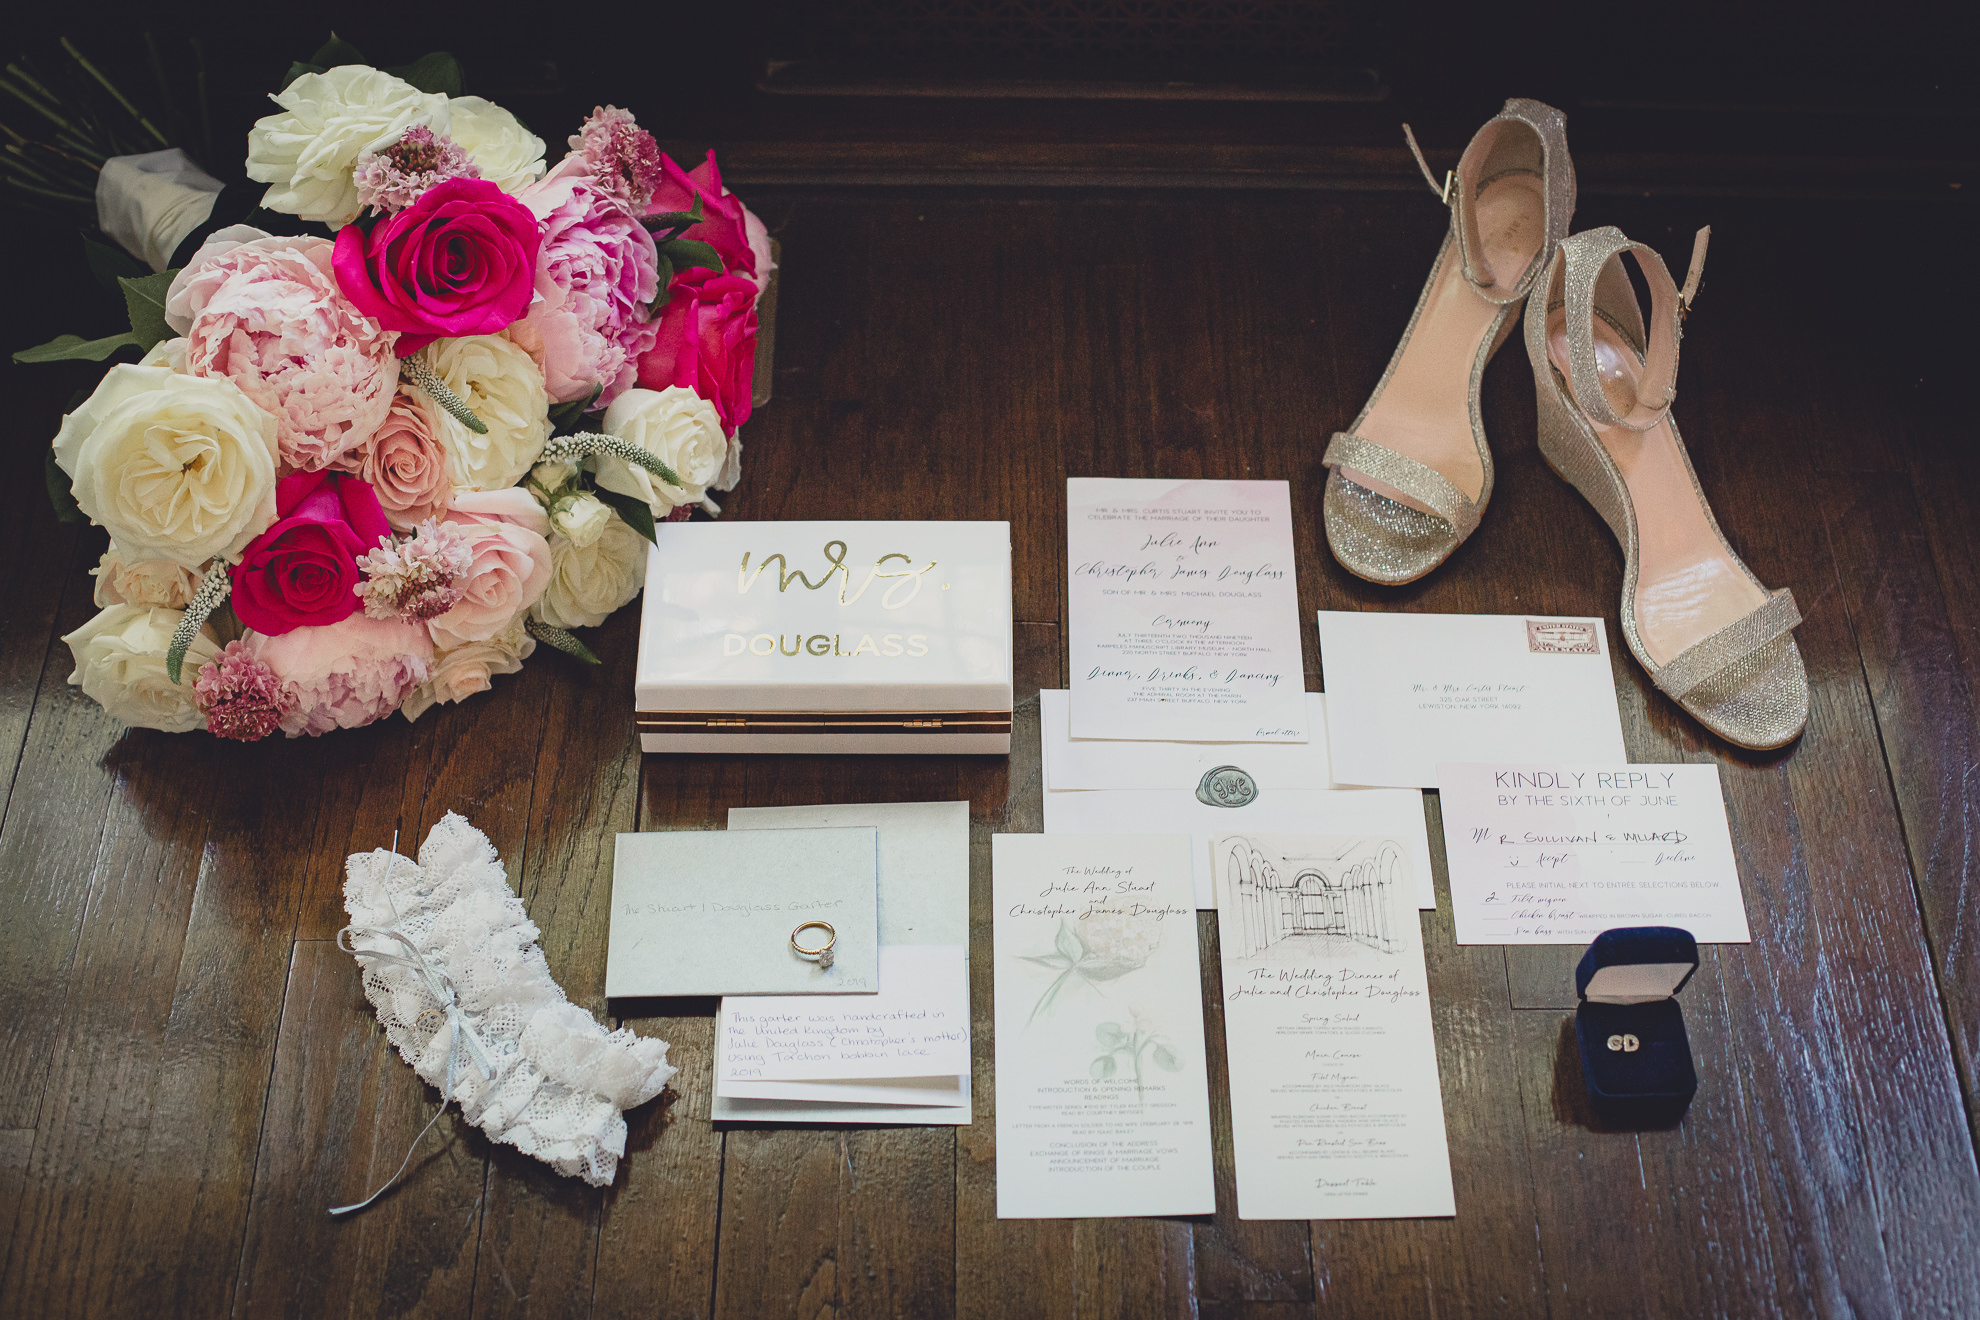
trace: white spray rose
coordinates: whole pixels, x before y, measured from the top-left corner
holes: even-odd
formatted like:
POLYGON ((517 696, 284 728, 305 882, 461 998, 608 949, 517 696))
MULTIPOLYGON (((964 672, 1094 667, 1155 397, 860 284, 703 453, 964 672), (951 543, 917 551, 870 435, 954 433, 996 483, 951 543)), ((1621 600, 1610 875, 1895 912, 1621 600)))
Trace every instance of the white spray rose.
POLYGON ((606 523, 593 545, 583 547, 561 537, 552 545, 552 580, 532 612, 543 622, 560 628, 595 627, 639 593, 645 581, 647 540, 616 517, 606 523))
POLYGON ((89 571, 97 579, 93 601, 101 608, 122 604, 182 610, 187 606, 198 587, 202 573, 166 560, 131 560, 113 541, 97 566, 89 571))
POLYGON ((539 179, 545 172, 545 144, 522 125, 511 112, 481 97, 465 96, 449 100, 450 137, 472 158, 483 177, 512 195, 539 179))
POLYGON ((503 335, 440 339, 421 350, 417 356, 455 392, 487 427, 486 435, 473 432, 415 387, 415 392, 426 406, 435 434, 448 455, 448 465, 459 490, 494 490, 512 486, 532 467, 550 435, 549 402, 542 373, 526 352, 503 335))
POLYGON ((195 637, 185 656, 181 683, 173 684, 166 672, 166 653, 183 611, 132 605, 114 605, 62 639, 71 649, 76 665, 68 681, 102 706, 112 717, 128 725, 176 733, 205 728, 205 717, 196 705, 195 680, 201 668, 216 658, 219 650, 207 629, 195 637))
POLYGON ((369 66, 347 65, 301 76, 272 98, 284 113, 261 118, 249 133, 248 178, 271 185, 262 201, 268 209, 339 227, 358 217, 362 205, 352 176, 357 157, 368 149, 390 145, 413 123, 427 124, 437 135, 449 131, 447 96, 422 92, 402 80, 369 66))
POLYGON ((144 354, 138 365, 163 367, 180 374, 187 374, 187 363, 189 340, 183 336, 160 341, 144 354))
POLYGON ((129 560, 162 559, 194 569, 215 556, 232 557, 272 522, 275 514, 276 430, 274 418, 256 406, 232 381, 179 375, 164 367, 120 364, 111 368, 90 398, 65 418, 53 444, 55 461, 71 478, 77 503, 85 514, 108 530, 129 560))
POLYGON ((710 484, 721 475, 729 445, 715 407, 688 388, 671 386, 659 391, 635 388, 625 391, 605 411, 603 431, 642 446, 666 464, 686 483, 678 488, 637 466, 606 454, 594 458, 598 486, 646 500, 657 518, 666 516, 674 507, 700 501, 710 484))
POLYGON ((493 676, 518 672, 538 643, 526 631, 523 618, 520 614, 498 634, 485 640, 466 642, 437 654, 428 680, 406 697, 399 709, 408 721, 413 721, 435 704, 456 703, 491 688, 493 676))
POLYGON ((580 548, 590 547, 596 543, 605 526, 615 518, 615 512, 592 494, 581 492, 560 498, 552 505, 549 516, 553 529, 580 548))

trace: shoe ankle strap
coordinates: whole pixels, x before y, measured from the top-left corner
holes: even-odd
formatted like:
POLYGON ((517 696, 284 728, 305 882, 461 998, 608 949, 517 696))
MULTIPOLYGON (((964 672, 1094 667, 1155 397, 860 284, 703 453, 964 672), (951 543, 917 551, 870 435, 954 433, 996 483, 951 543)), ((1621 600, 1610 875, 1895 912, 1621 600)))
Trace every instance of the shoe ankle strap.
MULTIPOLYGON (((1431 190, 1452 210, 1452 222, 1466 280, 1486 300, 1502 305, 1524 297, 1559 242, 1565 237, 1575 205, 1576 181, 1565 138, 1565 116, 1549 105, 1522 98, 1513 98, 1471 138, 1456 169, 1447 172, 1441 184, 1431 169, 1408 124, 1402 125, 1407 144, 1431 190), (1512 282, 1496 282, 1486 261, 1474 209, 1480 188, 1505 170, 1486 175, 1487 168, 1507 158, 1502 133, 1528 130, 1538 141, 1538 160, 1530 168, 1541 177, 1545 211, 1545 235, 1536 260, 1512 282)), ((1513 156, 1523 154, 1515 144, 1513 156)))
POLYGON ((1649 246, 1629 239, 1612 225, 1567 237, 1559 246, 1569 366, 1569 389, 1579 407, 1596 425, 1645 431, 1664 419, 1674 399, 1682 324, 1700 288, 1710 231, 1709 225, 1697 231, 1685 283, 1680 290, 1660 255, 1649 246), (1619 317, 1600 302, 1617 302, 1627 290, 1622 329, 1636 329, 1645 341, 1639 347, 1645 359, 1636 402, 1627 415, 1617 415, 1600 386, 1592 325, 1597 314, 1618 325, 1619 317), (1619 264, 1606 290, 1602 289, 1610 264, 1626 253, 1633 255, 1651 293, 1650 319, 1645 327, 1635 297, 1619 264))

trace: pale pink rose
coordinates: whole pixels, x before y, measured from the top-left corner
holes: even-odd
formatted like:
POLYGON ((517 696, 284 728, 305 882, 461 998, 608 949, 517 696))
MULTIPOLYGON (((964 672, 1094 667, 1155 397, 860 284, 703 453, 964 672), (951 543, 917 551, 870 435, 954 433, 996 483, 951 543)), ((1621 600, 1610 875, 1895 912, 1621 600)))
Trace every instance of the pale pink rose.
POLYGON ((427 624, 435 645, 443 650, 491 638, 500 633, 541 597, 551 577, 551 551, 545 536, 533 528, 491 515, 465 511, 457 506, 446 519, 466 536, 472 552, 472 563, 459 585, 463 596, 451 609, 430 619, 427 624))
POLYGON ((523 190, 516 198, 538 219, 543 232, 536 265, 535 301, 508 334, 542 368, 550 398, 562 402, 585 398, 596 388, 602 389, 601 406, 635 383, 637 359, 652 346, 657 327, 648 308, 659 293, 658 259, 653 237, 622 201, 588 178, 582 157, 572 156, 547 178, 523 190))
POLYGON ((329 626, 297 628, 274 637, 249 632, 245 640, 247 653, 278 676, 295 704, 281 715, 280 727, 287 736, 319 735, 333 729, 360 727, 393 712, 429 675, 435 650, 426 628, 419 623, 371 618, 361 611, 329 626))
POLYGON ((192 376, 231 379, 253 402, 276 418, 278 451, 284 468, 315 472, 364 443, 384 420, 396 395, 399 369, 395 349, 397 336, 363 315, 341 292, 332 270, 333 243, 321 238, 275 237, 248 226, 234 226, 213 234, 173 281, 166 300, 166 321, 187 338, 185 371, 192 376))
POLYGON ((403 386, 397 393, 386 416, 372 436, 358 449, 345 454, 337 466, 355 473, 373 488, 391 526, 400 532, 410 531, 422 522, 446 514, 453 485, 445 448, 435 436, 429 416, 417 395, 403 386))
POLYGON ((455 493, 449 515, 449 520, 464 523, 504 522, 525 528, 547 538, 551 530, 550 519, 540 503, 523 487, 511 486, 489 491, 459 491, 455 493))
POLYGON ((200 573, 168 560, 147 560, 127 561, 114 541, 91 573, 96 579, 94 599, 100 609, 119 604, 184 610, 199 585, 200 573))

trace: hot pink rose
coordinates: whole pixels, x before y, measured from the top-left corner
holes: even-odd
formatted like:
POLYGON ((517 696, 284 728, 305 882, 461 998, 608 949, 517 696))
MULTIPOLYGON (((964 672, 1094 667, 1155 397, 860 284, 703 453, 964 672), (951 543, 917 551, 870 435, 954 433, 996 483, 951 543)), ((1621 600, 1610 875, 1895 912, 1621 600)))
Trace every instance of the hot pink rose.
POLYGON ((282 680, 285 705, 279 716, 279 727, 291 737, 365 725, 393 712, 429 675, 434 652, 426 627, 416 622, 377 619, 358 612, 330 626, 297 628, 275 638, 251 632, 244 641, 248 653, 282 680))
POLYGON ((410 531, 424 520, 445 514, 453 484, 444 446, 435 437, 425 407, 411 390, 400 390, 386 416, 369 441, 339 464, 372 487, 390 525, 397 531, 410 531))
MULTIPOLYGON (((749 222, 752 218, 739 200, 723 187, 714 152, 710 150, 702 164, 689 172, 668 156, 661 155, 663 180, 654 190, 647 214, 690 211, 697 196, 701 199, 703 220, 681 235, 713 245, 724 264, 726 274, 745 276, 757 287, 768 269, 759 269, 757 249, 752 243, 749 222)), ((761 240, 767 257, 767 233, 761 240)))
POLYGON ((652 236, 620 200, 597 185, 586 173, 582 158, 573 156, 547 178, 523 190, 517 198, 541 221, 543 233, 536 273, 537 298, 510 334, 543 369, 550 398, 560 402, 583 398, 602 386, 604 405, 635 383, 637 357, 652 346, 656 327, 647 306, 659 295, 657 252, 652 236))
POLYGON ((339 622, 359 609, 357 559, 391 532, 375 492, 364 482, 343 472, 294 473, 279 480, 276 488, 277 521, 247 546, 242 562, 232 569, 232 604, 243 625, 272 637, 306 626, 320 627, 339 622))
POLYGON ((166 303, 167 324, 187 337, 185 371, 194 376, 229 378, 276 420, 278 448, 283 465, 307 471, 325 467, 369 438, 386 415, 397 386, 396 336, 368 318, 341 293, 332 269, 333 245, 323 238, 274 237, 247 226, 233 226, 211 236, 172 282, 166 303))
POLYGON ((663 313, 653 348, 639 360, 638 385, 655 391, 676 385, 692 390, 715 406, 725 430, 732 435, 750 417, 757 331, 754 284, 738 275, 716 276, 706 268, 690 268, 677 274, 671 285, 671 298, 663 313))
MULTIPOLYGON (((551 578, 551 551, 543 531, 532 525, 534 519, 507 520, 500 512, 480 512, 456 505, 446 520, 460 528, 470 543, 473 559, 462 586, 463 598, 449 610, 427 621, 435 645, 447 649, 495 637, 541 597, 551 578)), ((516 490, 541 518, 540 506, 525 492, 516 490)))
POLYGON ((333 263, 338 283, 351 302, 387 329, 399 331, 398 356, 405 357, 439 338, 498 333, 522 316, 533 295, 540 235, 534 215, 486 179, 445 178, 427 190, 410 207, 375 223, 367 236, 356 223, 338 232, 333 263))

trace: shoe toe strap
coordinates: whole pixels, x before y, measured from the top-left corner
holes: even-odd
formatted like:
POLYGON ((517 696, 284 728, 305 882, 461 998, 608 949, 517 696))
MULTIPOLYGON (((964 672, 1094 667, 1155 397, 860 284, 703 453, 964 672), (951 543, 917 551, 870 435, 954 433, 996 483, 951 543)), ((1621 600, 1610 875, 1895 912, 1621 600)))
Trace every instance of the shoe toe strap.
POLYGON ((1479 524, 1481 512, 1477 505, 1444 476, 1427 465, 1373 441, 1349 432, 1335 432, 1321 460, 1326 467, 1343 470, 1350 478, 1359 473, 1406 496, 1419 507, 1449 522, 1459 540, 1466 539, 1479 524))
POLYGON ((1672 698, 1680 701, 1703 684, 1792 630, 1803 620, 1789 589, 1773 590, 1761 605, 1689 647, 1651 675, 1657 686, 1672 698))

